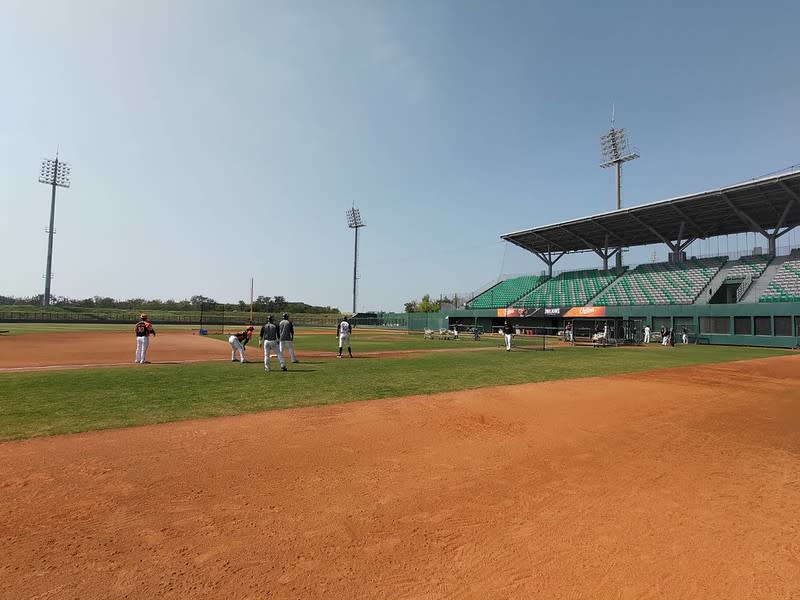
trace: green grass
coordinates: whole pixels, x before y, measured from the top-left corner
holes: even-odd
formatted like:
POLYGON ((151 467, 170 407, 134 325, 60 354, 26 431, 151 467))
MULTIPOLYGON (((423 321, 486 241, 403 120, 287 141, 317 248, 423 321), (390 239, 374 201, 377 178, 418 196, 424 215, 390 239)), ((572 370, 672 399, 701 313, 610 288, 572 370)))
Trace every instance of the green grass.
MULTIPOLYGON (((455 340, 424 339, 422 332, 409 334, 363 328, 359 328, 352 334, 351 343, 355 353, 401 351, 425 349, 455 349, 468 348, 499 347, 502 343, 502 336, 483 336, 478 343, 470 339, 455 340)), ((307 330, 298 330, 295 336, 295 347, 304 351, 325 352, 323 351, 335 352, 338 348, 338 338, 332 328, 328 331, 320 327, 315 334, 307 330)), ((247 348, 258 348, 258 335, 260 327, 256 329, 255 334, 247 348)), ((208 336, 213 338, 227 341, 229 334, 208 336)))
MULTIPOLYGON (((320 405, 559 379, 646 371, 661 368, 776 356, 790 353, 783 350, 711 346, 690 346, 667 349, 655 346, 648 348, 595 349, 588 347, 566 347, 547 352, 490 350, 475 352, 417 354, 402 358, 372 357, 350 359, 309 358, 283 372, 277 370, 265 375, 261 363, 211 363, 0 374, 0 441, 93 430, 320 405)), ((324 338, 327 350, 336 344, 332 336, 308 336, 296 345, 306 351, 313 338, 324 338)), ((400 336, 392 349, 422 342, 421 336, 400 336)), ((366 351, 366 335, 360 340, 357 333, 353 341, 355 351, 366 351)), ((453 347, 453 342, 442 342, 445 347, 453 347)), ((251 360, 259 356, 251 349, 251 360)), ((496 339, 485 344, 496 345, 496 339)), ((428 339, 425 347, 433 347, 428 339)))

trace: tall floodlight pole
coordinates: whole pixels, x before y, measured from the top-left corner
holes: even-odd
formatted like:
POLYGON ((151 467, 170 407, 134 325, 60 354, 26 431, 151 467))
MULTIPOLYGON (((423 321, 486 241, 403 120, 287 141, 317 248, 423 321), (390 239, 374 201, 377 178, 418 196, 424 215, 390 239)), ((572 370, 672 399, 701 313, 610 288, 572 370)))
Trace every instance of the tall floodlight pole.
POLYGON ((357 285, 358 273, 357 269, 358 255, 358 247, 359 229, 365 226, 360 214, 360 210, 354 207, 346 211, 347 220, 349 228, 354 229, 354 237, 355 241, 354 252, 353 281, 353 302, 352 311, 354 315, 356 313, 357 293, 357 285))
POLYGON ((45 277, 46 281, 43 302, 43 306, 48 306, 50 302, 50 293, 52 274, 52 260, 54 225, 56 190, 57 187, 63 187, 68 188, 70 185, 70 166, 66 163, 59 161, 57 153, 55 160, 46 159, 42 161, 39 182, 45 184, 52 186, 51 203, 49 227, 47 230, 48 236, 48 247, 46 271, 45 277))
MULTIPOLYGON (((603 160, 599 167, 606 168, 614 166, 616 169, 616 208, 618 211, 621 207, 621 164, 636 159, 640 156, 635 150, 629 151, 627 137, 625 129, 616 129, 615 124, 614 114, 612 110, 611 128, 608 133, 601 137, 601 149, 603 160)), ((619 273, 622 268, 622 248, 618 248, 616 256, 616 268, 619 273)))

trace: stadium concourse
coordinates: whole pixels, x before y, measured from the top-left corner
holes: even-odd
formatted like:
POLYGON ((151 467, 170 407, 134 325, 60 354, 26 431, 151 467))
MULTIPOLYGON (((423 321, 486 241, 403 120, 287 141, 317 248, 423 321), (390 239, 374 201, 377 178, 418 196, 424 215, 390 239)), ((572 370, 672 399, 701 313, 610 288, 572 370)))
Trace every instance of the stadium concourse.
POLYGON ((563 334, 566 324, 572 324, 576 339, 590 339, 593 334, 606 328, 613 343, 641 343, 645 325, 657 334, 663 328, 688 335, 692 343, 797 347, 800 336, 800 248, 779 247, 778 240, 800 224, 800 169, 793 169, 728 187, 502 235, 503 239, 536 255, 547 267, 541 274, 505 279, 474 295, 463 308, 444 311, 440 318, 451 327, 472 326, 492 331, 508 319, 519 334, 563 334), (738 255, 687 257, 686 250, 694 241, 748 233, 765 238, 763 244, 754 244, 738 255), (627 248, 664 243, 669 249, 669 261, 609 269, 609 260, 627 248), (595 268, 554 274, 553 267, 565 254, 595 252, 602 264, 595 268))

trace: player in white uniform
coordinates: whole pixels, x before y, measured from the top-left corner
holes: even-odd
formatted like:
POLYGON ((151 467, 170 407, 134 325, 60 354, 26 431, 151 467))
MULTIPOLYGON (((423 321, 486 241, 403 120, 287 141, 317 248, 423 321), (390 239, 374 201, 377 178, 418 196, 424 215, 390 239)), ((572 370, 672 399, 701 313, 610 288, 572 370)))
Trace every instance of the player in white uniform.
POLYGON ((644 340, 643 340, 645 344, 649 344, 650 342, 650 335, 651 333, 649 325, 645 325, 644 328, 644 340))
POLYGON ((343 346, 346 346, 348 351, 349 357, 352 358, 352 353, 350 344, 351 326, 347 317, 344 317, 337 329, 337 336, 339 341, 338 352, 338 358, 342 357, 343 346))

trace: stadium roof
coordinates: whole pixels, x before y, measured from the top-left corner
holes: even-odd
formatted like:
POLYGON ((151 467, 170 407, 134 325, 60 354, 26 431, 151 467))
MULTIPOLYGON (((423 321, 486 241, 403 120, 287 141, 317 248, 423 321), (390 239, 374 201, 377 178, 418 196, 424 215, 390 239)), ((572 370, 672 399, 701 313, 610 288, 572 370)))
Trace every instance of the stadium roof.
POLYGON ((550 253, 564 253, 594 251, 599 254, 605 249, 616 247, 632 247, 661 243, 665 243, 675 250, 683 249, 693 240, 753 231, 778 237, 800 224, 800 168, 715 190, 678 197, 650 204, 617 210, 579 219, 506 234, 502 238, 543 258, 550 253))

